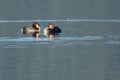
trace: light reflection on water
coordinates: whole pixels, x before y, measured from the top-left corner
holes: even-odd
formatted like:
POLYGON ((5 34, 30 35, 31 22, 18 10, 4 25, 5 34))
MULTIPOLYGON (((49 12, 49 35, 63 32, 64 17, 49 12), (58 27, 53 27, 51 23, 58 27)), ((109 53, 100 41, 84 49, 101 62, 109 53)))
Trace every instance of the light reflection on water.
POLYGON ((0 23, 14 23, 19 22, 17 23, 30 22, 120 22, 120 20, 114 19, 72 19, 66 18, 68 19, 63 19, 49 20, 0 20, 0 23))
MULTIPOLYGON (((114 44, 115 45, 119 45, 120 43, 120 41, 118 41, 119 37, 119 36, 114 35, 110 36, 112 35, 108 35, 107 39, 106 36, 89 36, 73 37, 55 37, 54 41, 50 41, 50 39, 48 38, 42 37, 38 38, 28 37, 20 37, 16 38, 10 37, 0 37, 0 43, 2 46, 0 47, 7 48, 28 48, 33 46, 37 44, 47 45, 48 44, 54 44, 51 46, 57 46, 55 47, 62 46, 85 46, 85 45, 87 46, 96 45, 101 43, 105 45, 105 44, 108 45, 114 44), (115 40, 112 40, 113 39, 115 40)), ((50 45, 49 47, 51 47, 50 45)))

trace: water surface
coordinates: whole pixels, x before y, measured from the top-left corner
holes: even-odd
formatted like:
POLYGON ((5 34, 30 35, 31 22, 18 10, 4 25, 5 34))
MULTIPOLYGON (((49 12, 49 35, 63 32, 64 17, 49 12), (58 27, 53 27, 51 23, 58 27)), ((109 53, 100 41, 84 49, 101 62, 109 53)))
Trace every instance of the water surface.
POLYGON ((120 57, 120 31, 119 33, 120 27, 120 22, 119 18, 120 16, 119 5, 120 1, 116 0, 113 1, 109 0, 81 0, 77 1, 71 0, 64 0, 59 0, 61 1, 56 0, 46 1, 39 0, 31 1, 33 0, 26 1, 22 0, 18 1, 13 0, 12 2, 7 0, 2 0, 0 3, 0 12, 1 10, 0 17, 0 80, 119 80, 120 78, 120 57), (40 33, 40 38, 35 38, 30 35, 25 35, 21 33, 21 28, 27 25, 31 25, 35 20, 40 24, 42 29, 40 33), (62 33, 55 37, 54 41, 49 41, 51 40, 43 35, 43 29, 51 22, 63 29, 62 30, 62 33))

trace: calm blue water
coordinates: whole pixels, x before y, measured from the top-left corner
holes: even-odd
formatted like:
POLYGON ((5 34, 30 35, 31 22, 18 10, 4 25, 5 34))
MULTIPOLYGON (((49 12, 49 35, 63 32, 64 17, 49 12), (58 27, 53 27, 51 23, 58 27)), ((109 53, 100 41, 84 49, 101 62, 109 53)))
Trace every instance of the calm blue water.
POLYGON ((0 2, 0 11, 1 9, 0 18, 0 80, 119 80, 120 78, 120 49, 120 23, 119 16, 120 18, 119 5, 120 1, 116 0, 112 1, 96 0, 97 1, 91 0, 81 0, 77 1, 69 0, 69 4, 67 0, 59 0, 61 1, 56 0, 46 1, 39 0, 31 1, 33 0, 26 1, 22 0, 18 1, 13 0, 13 2, 6 0, 0 2), (25 35, 21 33, 21 28, 27 25, 31 25, 34 21, 38 21, 42 29, 40 33, 40 38, 35 38, 30 35, 25 35), (43 29, 51 22, 63 29, 62 30, 62 33, 54 38, 54 41, 49 41, 51 40, 43 35, 43 29))

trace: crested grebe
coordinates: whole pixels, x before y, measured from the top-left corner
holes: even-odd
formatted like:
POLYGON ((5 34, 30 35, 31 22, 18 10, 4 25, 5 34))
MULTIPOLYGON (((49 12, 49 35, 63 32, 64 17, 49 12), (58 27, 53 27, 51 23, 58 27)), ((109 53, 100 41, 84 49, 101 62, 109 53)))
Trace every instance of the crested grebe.
POLYGON ((45 36, 49 36, 49 34, 52 34, 57 35, 63 31, 58 27, 56 26, 52 23, 51 23, 48 25, 49 26, 44 29, 44 34, 45 36))

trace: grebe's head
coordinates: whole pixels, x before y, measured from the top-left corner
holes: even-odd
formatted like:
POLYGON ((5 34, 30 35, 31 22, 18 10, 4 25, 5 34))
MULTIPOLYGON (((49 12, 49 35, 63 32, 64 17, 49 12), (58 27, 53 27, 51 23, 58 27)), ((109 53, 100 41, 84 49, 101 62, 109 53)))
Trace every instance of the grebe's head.
POLYGON ((54 29, 55 25, 52 23, 50 23, 49 26, 50 29, 54 29))
POLYGON ((40 28, 40 26, 38 22, 34 22, 32 25, 33 28, 40 28))

